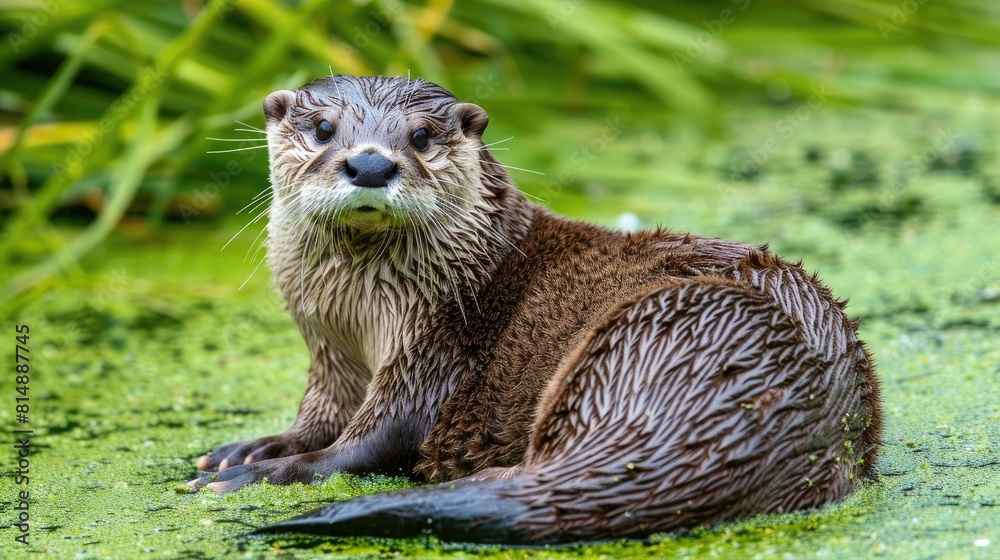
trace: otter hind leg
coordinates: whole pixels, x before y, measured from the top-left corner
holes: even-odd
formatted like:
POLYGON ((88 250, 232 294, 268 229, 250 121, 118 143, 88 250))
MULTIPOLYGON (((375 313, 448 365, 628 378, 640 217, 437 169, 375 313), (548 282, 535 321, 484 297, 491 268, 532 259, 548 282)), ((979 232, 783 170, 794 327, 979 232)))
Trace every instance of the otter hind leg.
POLYGON ((855 420, 864 414, 853 346, 834 355, 815 349, 803 331, 812 327, 790 317, 766 291, 725 279, 697 278, 648 291, 613 311, 554 379, 544 398, 524 470, 535 482, 518 489, 516 495, 525 500, 542 495, 523 521, 536 535, 555 531, 569 538, 584 539, 650 534, 759 513, 816 507, 841 498, 851 491, 860 460, 862 423, 855 420))
POLYGON ((821 358, 833 362, 848 360, 854 372, 843 372, 837 369, 830 369, 843 375, 841 383, 829 383, 828 388, 835 393, 830 397, 835 403, 852 397, 860 392, 861 400, 860 414, 847 419, 848 423, 863 423, 862 445, 854 450, 863 455, 862 474, 868 477, 874 477, 878 447, 881 443, 882 427, 881 391, 870 354, 862 341, 857 338, 858 321, 850 321, 845 312, 846 302, 835 299, 829 288, 823 285, 815 274, 810 275, 799 266, 785 262, 765 250, 753 250, 730 271, 733 277, 742 285, 771 297, 799 326, 808 344, 817 351, 821 358))

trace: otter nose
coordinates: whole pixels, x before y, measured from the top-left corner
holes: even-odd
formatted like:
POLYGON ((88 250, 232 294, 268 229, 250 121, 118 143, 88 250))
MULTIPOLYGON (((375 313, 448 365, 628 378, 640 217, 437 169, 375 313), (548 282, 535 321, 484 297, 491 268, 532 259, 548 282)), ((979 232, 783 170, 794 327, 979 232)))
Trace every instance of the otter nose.
POLYGON ((345 165, 345 173, 350 178, 353 185, 364 187, 386 187, 389 180, 397 173, 397 165, 381 154, 373 150, 369 150, 347 158, 345 165))

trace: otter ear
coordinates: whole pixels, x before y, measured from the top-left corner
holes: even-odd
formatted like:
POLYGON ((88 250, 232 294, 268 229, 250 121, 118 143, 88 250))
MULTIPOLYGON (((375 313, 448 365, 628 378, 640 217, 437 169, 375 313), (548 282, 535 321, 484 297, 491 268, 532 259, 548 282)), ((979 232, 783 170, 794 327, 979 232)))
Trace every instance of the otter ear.
POLYGON ((477 138, 481 137, 489 122, 489 118, 485 110, 477 105, 470 103, 459 103, 455 109, 455 113, 460 120, 463 132, 468 137, 473 137, 477 138))
POLYGON ((263 104, 263 109, 265 116, 266 124, 273 124, 282 120, 288 112, 288 109, 294 101, 295 95, 293 92, 285 90, 279 90, 268 95, 263 104))

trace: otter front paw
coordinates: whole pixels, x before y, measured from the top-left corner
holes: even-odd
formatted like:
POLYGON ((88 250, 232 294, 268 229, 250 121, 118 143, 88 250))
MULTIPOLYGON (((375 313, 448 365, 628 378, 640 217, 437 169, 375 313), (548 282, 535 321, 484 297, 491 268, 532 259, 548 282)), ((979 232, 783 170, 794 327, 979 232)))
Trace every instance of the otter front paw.
POLYGON ((215 450, 199 458, 196 463, 198 469, 205 472, 222 471, 238 465, 247 465, 265 460, 296 455, 313 450, 299 438, 285 433, 277 435, 265 437, 254 440, 241 441, 221 446, 215 450))
POLYGON ((266 481, 271 484, 288 484, 296 482, 308 483, 319 477, 328 474, 316 470, 307 454, 266 460, 250 464, 237 465, 188 482, 188 486, 195 490, 205 487, 217 493, 225 493, 237 490, 246 485, 266 481))

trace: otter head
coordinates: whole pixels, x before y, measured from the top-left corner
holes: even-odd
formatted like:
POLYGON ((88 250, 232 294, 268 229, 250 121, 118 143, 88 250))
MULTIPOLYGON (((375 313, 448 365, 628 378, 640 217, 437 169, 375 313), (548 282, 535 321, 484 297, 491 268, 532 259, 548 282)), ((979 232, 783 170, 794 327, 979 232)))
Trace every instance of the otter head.
MULTIPOLYGON (((491 196, 482 183, 484 149, 481 138, 489 120, 483 108, 462 102, 445 89, 425 81, 402 78, 333 76, 311 82, 295 91, 277 91, 268 96, 264 103, 274 197, 271 220, 294 219, 296 227, 335 232, 365 233, 364 239, 378 239, 373 233, 451 225, 484 210, 483 199, 491 196)), ((498 164, 486 173, 499 179, 498 184, 513 187, 498 164)))

